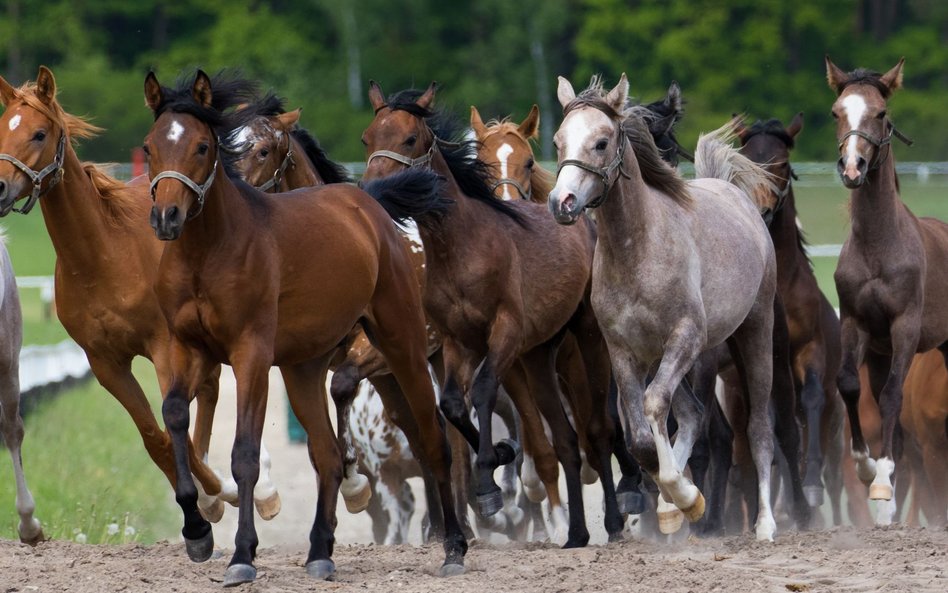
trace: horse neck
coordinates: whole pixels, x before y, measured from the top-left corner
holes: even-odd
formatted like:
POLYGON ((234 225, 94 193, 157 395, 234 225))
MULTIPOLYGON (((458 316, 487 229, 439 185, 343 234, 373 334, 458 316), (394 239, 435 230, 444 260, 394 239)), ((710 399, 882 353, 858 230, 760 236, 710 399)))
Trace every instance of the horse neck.
POLYGON ((321 185, 325 183, 320 177, 304 148, 296 139, 292 134, 289 134, 290 150, 293 150, 293 164, 287 168, 281 185, 288 191, 304 187, 309 187, 321 185))
POLYGON ((777 257, 778 263, 778 275, 781 268, 795 266, 806 262, 806 256, 797 223, 797 213, 795 207, 795 199, 793 190, 791 185, 789 191, 782 206, 775 214, 769 229, 777 257))
POLYGON ((202 261, 208 254, 216 249, 227 250, 234 240, 245 242, 249 240, 246 233, 239 233, 237 220, 242 214, 244 205, 237 188, 226 174, 222 164, 218 164, 215 180, 206 194, 203 208, 200 214, 186 222, 180 237, 167 245, 166 252, 171 251, 190 262, 202 261))
POLYGON ((596 218, 598 235, 598 244, 621 260, 631 262, 635 260, 634 254, 646 248, 645 241, 638 240, 648 235, 650 222, 654 217, 653 192, 644 181, 637 161, 630 146, 628 146, 620 169, 625 175, 620 174, 600 207, 596 218))
MULTIPOLYGON (((103 207, 102 196, 83 168, 71 144, 67 142, 64 156, 62 180, 38 200, 51 241, 57 256, 57 266, 65 265, 68 269, 87 268, 91 265, 104 264, 105 271, 112 268, 108 263, 110 253, 116 250, 125 254, 128 247, 122 240, 124 235, 117 233, 103 207)), ((144 209, 141 216, 148 216, 144 209)))
POLYGON ((443 194, 454 200, 454 204, 436 221, 420 220, 418 226, 420 235, 425 246, 425 256, 429 264, 441 261, 449 261, 453 256, 460 255, 460 251, 467 245, 471 244, 471 232, 477 230, 483 224, 478 218, 478 209, 471 204, 471 200, 463 193, 441 152, 437 150, 432 154, 431 169, 443 178, 443 194))
POLYGON ((851 235, 858 242, 868 247, 876 246, 882 250, 888 250, 892 240, 896 239, 900 233, 901 226, 899 221, 905 210, 899 198, 899 193, 891 145, 888 146, 887 153, 879 167, 868 172, 865 182, 859 187, 851 191, 850 200, 850 213, 852 226, 851 235))

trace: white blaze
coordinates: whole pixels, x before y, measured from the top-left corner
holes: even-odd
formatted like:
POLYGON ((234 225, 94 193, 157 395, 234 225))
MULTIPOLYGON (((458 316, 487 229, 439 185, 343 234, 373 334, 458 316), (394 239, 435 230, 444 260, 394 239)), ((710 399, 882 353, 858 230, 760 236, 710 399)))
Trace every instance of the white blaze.
MULTIPOLYGON (((863 97, 857 94, 850 94, 842 101, 842 105, 845 111, 849 125, 851 130, 858 130, 866 111, 867 107, 866 103, 863 97)), ((847 141, 845 159, 845 165, 855 167, 858 160, 858 155, 856 148, 858 137, 852 134, 847 141)))
POLYGON ((9 122, 9 130, 13 131, 18 127, 21 121, 21 115, 17 114, 12 117, 9 122))
POLYGON ((184 131, 184 127, 180 123, 173 119, 167 135, 167 139, 175 143, 179 141, 184 131))
MULTIPOLYGON (((501 178, 508 178, 508 157, 515 151, 509 144, 505 143, 498 148, 496 155, 500 164, 500 174, 501 178)), ((503 194, 502 199, 506 201, 510 201, 514 198, 510 195, 508 183, 503 185, 503 194)))

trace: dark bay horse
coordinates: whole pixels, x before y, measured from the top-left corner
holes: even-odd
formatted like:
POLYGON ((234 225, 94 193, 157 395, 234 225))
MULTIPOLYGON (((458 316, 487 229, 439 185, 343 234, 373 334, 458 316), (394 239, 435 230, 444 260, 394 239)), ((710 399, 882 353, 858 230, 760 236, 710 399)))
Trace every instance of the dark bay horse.
POLYGON ((839 321, 834 309, 819 287, 806 251, 804 238, 798 225, 789 154, 803 126, 803 115, 799 112, 786 128, 779 120, 758 121, 748 127, 740 123, 737 133, 742 145, 741 152, 767 169, 774 177, 779 189, 775 208, 766 216, 777 259, 777 290, 784 304, 790 336, 791 364, 798 401, 804 412, 801 416, 801 424, 806 430, 806 469, 803 485, 810 506, 821 506, 823 499, 823 483, 820 472, 825 478, 831 501, 834 525, 840 525, 842 521, 840 502, 842 487, 841 463, 843 448, 842 438, 844 414, 842 401, 837 395, 835 380, 840 364, 839 321))
MULTIPOLYGON (((843 247, 834 277, 839 295, 842 324, 842 363, 837 382, 849 414, 852 437, 852 451, 860 479, 870 483, 869 499, 892 500, 894 468, 902 452, 902 436, 898 421, 902 408, 903 382, 915 353, 938 348, 948 357, 948 306, 942 297, 948 293, 948 224, 935 219, 915 217, 900 199, 892 146, 892 136, 905 140, 888 117, 887 100, 901 85, 904 59, 884 74, 861 69, 846 74, 826 57, 827 81, 837 96, 832 111, 837 121, 837 139, 840 156, 837 167, 843 184, 851 190, 850 207, 851 231, 843 247), (859 387, 858 367, 865 361, 873 394, 879 404, 882 420, 882 456, 873 461, 862 434, 858 411, 859 387)), ((877 515, 877 523, 887 524, 891 517, 877 515)))
POLYGON ((26 481, 22 464, 21 447, 24 436, 24 427, 20 412, 19 360, 23 334, 22 315, 14 271, 5 245, 6 237, 0 231, 0 331, 3 337, 0 341, 0 366, 4 371, 0 376, 0 434, 11 458, 16 486, 15 505, 19 518, 17 530, 20 541, 34 546, 45 538, 40 521, 34 516, 35 501, 26 481))
MULTIPOLYGON (((148 225, 147 188, 142 185, 124 185, 90 164, 79 162, 72 141, 93 136, 101 130, 76 116, 66 113, 58 102, 55 78, 50 70, 41 66, 35 83, 27 83, 17 90, 0 77, 0 97, 6 108, 0 122, 0 214, 6 215, 25 197, 21 212, 28 213, 38 200, 55 252, 55 298, 58 317, 71 338, 84 350, 96 379, 126 409, 139 431, 148 454, 174 487, 175 483, 174 462, 169 436, 158 424, 147 399, 132 372, 132 358, 140 355, 154 362, 160 387, 166 388, 171 381, 168 357, 169 333, 152 289, 162 248, 148 225)), ((194 446, 189 448, 193 471, 201 486, 201 511, 215 522, 222 516, 221 481, 203 461, 209 442, 218 389, 216 370, 197 391, 197 419, 194 431, 194 446)), ((279 508, 279 497, 274 497, 268 509, 279 508)))
MULTIPOLYGON (((473 143, 454 143, 450 135, 460 127, 431 109, 435 94, 434 83, 423 92, 405 91, 385 99, 378 84, 371 83, 369 98, 377 115, 362 137, 369 159, 364 179, 376 179, 408 167, 426 166, 447 178, 446 193, 455 203, 441 215, 416 218, 425 247, 427 275, 424 299, 429 319, 443 336, 445 380, 440 408, 476 451, 475 489, 481 514, 490 516, 502 508, 502 495, 492 476, 495 468, 513 461, 518 453, 513 442, 492 443, 491 420, 501 382, 520 381, 529 386, 529 390, 507 389, 512 397, 527 391, 534 403, 515 402, 521 416, 538 407, 552 429, 556 453, 565 470, 569 500, 569 529, 566 547, 582 546, 588 542, 582 499, 577 437, 563 411, 554 366, 555 355, 564 331, 569 330, 580 339, 591 384, 601 382, 608 361, 588 299, 594 240, 593 230, 585 221, 572 229, 561 229, 551 221, 541 205, 526 201, 504 202, 494 198, 489 184, 494 180, 483 162, 476 158, 473 143), (463 395, 469 392, 478 416, 479 430, 470 420, 463 395)), ((610 446, 591 461, 606 486, 606 527, 611 537, 618 537, 623 524, 615 499, 611 473, 611 426, 590 430, 610 446)), ((605 406, 607 386, 593 390, 594 404, 605 406)))
POLYGON ((599 208, 592 302, 607 342, 620 392, 619 407, 627 440, 637 460, 655 479, 661 493, 659 519, 674 520, 673 505, 694 522, 704 513, 704 496, 682 473, 698 430, 701 406, 678 388, 699 354, 727 340, 742 376, 750 412, 749 431, 759 484, 758 539, 772 540, 775 528, 769 497, 773 441, 769 410, 772 364, 773 301, 776 287, 776 265, 771 242, 756 205, 770 196, 766 174, 718 140, 723 132, 701 139, 696 156, 698 176, 713 175, 687 183, 663 162, 645 123, 635 108, 627 109, 628 83, 624 73, 618 85, 607 93, 597 80, 578 96, 568 81, 561 76, 557 95, 564 108, 564 119, 556 135, 559 172, 548 206, 560 224, 574 224, 587 207, 599 208), (674 404, 679 434, 673 448, 668 437, 667 417, 674 404), (646 377, 654 370, 654 379, 646 386, 646 377), (735 179, 740 187, 724 180, 735 179))
POLYGON ((271 196, 233 179, 221 164, 219 133, 239 102, 240 81, 213 81, 199 70, 192 81, 173 89, 162 87, 152 72, 145 80, 145 98, 156 119, 143 145, 149 158, 153 206, 150 220, 158 238, 167 241, 161 260, 155 291, 172 332, 170 351, 173 380, 161 409, 175 452, 176 498, 184 514, 183 532, 190 557, 197 562, 209 558, 214 544, 210 526, 198 513, 187 453, 188 397, 217 363, 230 363, 237 379, 237 425, 231 468, 237 481, 240 513, 234 553, 223 580, 226 587, 254 580, 257 539, 253 524, 252 491, 258 475, 260 438, 264 422, 268 372, 272 365, 280 366, 293 410, 309 437, 309 454, 319 474, 319 496, 305 569, 316 578, 329 578, 336 570, 331 559, 337 494, 342 477, 342 456, 331 430, 323 381, 329 365, 358 322, 384 354, 424 438, 420 454, 437 479, 446 525, 444 576, 461 572, 467 545, 451 505, 450 458, 427 368, 427 341, 421 299, 408 256, 392 220, 414 214, 402 205, 439 203, 437 178, 418 171, 372 187, 391 214, 374 198, 352 185, 337 184, 271 196))

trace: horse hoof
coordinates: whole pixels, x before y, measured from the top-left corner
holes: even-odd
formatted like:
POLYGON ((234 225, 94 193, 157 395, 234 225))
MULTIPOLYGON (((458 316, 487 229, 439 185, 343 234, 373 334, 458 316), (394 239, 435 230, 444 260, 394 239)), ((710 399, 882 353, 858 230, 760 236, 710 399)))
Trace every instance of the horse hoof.
POLYGON ((357 477, 350 480, 356 484, 350 487, 348 485, 349 480, 344 480, 343 484, 340 489, 340 492, 343 496, 346 508, 349 513, 354 514, 360 513, 366 509, 372 496, 372 491, 368 479, 361 474, 357 474, 357 477))
POLYGON ((205 562, 212 556, 214 544, 213 532, 209 529, 206 535, 197 539, 191 539, 185 538, 186 551, 190 560, 197 563, 205 562))
POLYGON ((330 559, 319 559, 311 561, 306 564, 306 570, 310 577, 320 580, 328 580, 332 578, 335 573, 335 567, 334 562, 330 559))
POLYGON ((491 517, 502 509, 503 505, 503 499, 501 491, 499 490, 477 496, 477 502, 480 515, 485 518, 491 517))
POLYGON ((806 500, 809 506, 814 508, 822 506, 824 502, 824 488, 821 486, 804 486, 803 489, 806 500))
POLYGON ((689 507, 681 510, 691 523, 698 521, 704 515, 705 509, 705 499, 699 491, 696 501, 689 507))
POLYGON ((254 504, 259 515, 262 519, 267 521, 271 520, 278 515, 281 510, 281 500, 278 492, 274 491, 271 495, 263 499, 254 499, 254 504))
POLYGON ((891 500, 893 494, 891 486, 886 484, 871 484, 869 490, 869 498, 872 500, 891 500))
POLYGON ((226 569, 223 582, 223 587, 231 587, 246 583, 253 582, 256 577, 256 570, 252 565, 246 564, 233 564, 226 569))
POLYGON ((499 465, 506 465, 515 461, 518 455, 520 455, 522 451, 520 444, 517 441, 507 438, 500 440, 495 446, 495 452, 499 465))
POLYGON ((659 530, 663 534, 667 535, 675 533, 682 527, 684 516, 682 511, 678 509, 663 511, 657 513, 658 517, 659 530))
POLYGON ((213 502, 206 507, 199 507, 200 514, 208 521, 212 523, 217 523, 222 519, 225 509, 224 502, 219 498, 214 498, 213 502))
POLYGON ((636 491, 629 491, 627 492, 617 492, 617 502, 620 513, 630 515, 635 515, 642 514, 646 508, 644 495, 640 492, 636 491))
POLYGON ((34 547, 46 539, 45 535, 41 527, 39 526, 39 522, 34 519, 35 525, 32 530, 26 530, 21 527, 18 531, 19 537, 21 542, 34 547))
POLYGON ((614 543, 618 542, 623 541, 624 537, 623 529, 620 531, 608 534, 608 543, 614 543))
POLYGON ((439 569, 439 577, 451 577, 460 575, 465 572, 464 565, 456 563, 446 563, 439 569))

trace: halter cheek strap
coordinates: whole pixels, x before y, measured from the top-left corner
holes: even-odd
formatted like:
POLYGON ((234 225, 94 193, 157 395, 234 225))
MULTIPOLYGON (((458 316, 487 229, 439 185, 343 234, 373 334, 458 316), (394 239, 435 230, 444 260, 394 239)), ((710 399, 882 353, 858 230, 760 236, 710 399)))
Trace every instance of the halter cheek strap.
POLYGON ((610 164, 603 168, 599 168, 582 161, 575 159, 565 159, 558 164, 557 177, 565 166, 575 166, 599 176, 603 186, 603 191, 598 197, 586 204, 585 208, 595 208, 601 205, 604 201, 615 180, 612 180, 613 173, 618 169, 618 174, 629 179, 629 174, 623 170, 622 165, 624 158, 625 147, 628 141, 621 132, 619 135, 619 144, 616 156, 610 164))
POLYGON ((187 221, 197 216, 203 209, 206 193, 212 184, 215 178, 218 165, 218 159, 215 160, 212 170, 204 184, 200 185, 181 173, 172 170, 161 172, 152 179, 150 186, 150 191, 152 199, 154 202, 157 185, 160 180, 167 178, 178 180, 197 194, 198 207, 197 212, 187 214, 187 221))
POLYGON ((286 171, 290 166, 295 165, 292 148, 289 148, 285 157, 280 166, 274 173, 271 179, 256 188, 262 192, 266 192, 272 189, 278 189, 280 184, 282 181, 286 171))
POLYGON ((41 170, 37 172, 12 155, 0 154, 0 161, 8 161, 30 178, 33 187, 32 191, 21 209, 13 208, 14 212, 25 214, 29 213, 38 201, 40 197, 44 195, 60 182, 63 176, 63 168, 66 140, 65 132, 61 132, 54 160, 41 170), (42 190, 42 184, 45 178, 51 174, 54 174, 46 188, 42 190))

